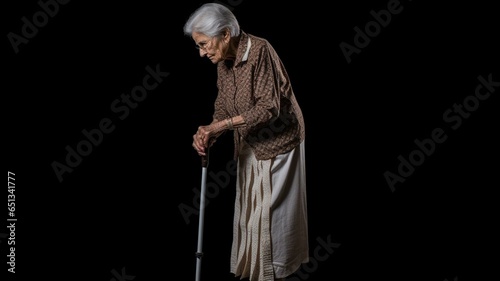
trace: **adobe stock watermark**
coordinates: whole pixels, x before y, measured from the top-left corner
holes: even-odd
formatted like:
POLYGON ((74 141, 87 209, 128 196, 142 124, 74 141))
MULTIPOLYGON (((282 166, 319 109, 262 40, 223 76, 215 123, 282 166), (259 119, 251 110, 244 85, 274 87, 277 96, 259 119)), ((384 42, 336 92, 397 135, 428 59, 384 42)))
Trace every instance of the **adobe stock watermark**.
MULTIPOLYGON (((231 176, 235 176, 237 173, 237 161, 231 160, 226 165, 226 170, 217 173, 209 172, 208 175, 214 182, 206 182, 205 207, 209 204, 210 200, 215 198, 220 194, 220 190, 225 188, 229 185, 231 176)), ((271 122, 270 126, 260 129, 256 135, 248 138, 248 142, 253 142, 260 141, 272 138, 278 133, 282 132, 287 124, 296 122, 296 120, 286 107, 283 107, 281 114, 271 122)), ((192 200, 192 205, 188 205, 184 203, 179 204, 178 208, 186 224, 190 224, 190 216, 195 215, 199 215, 201 200, 201 188, 193 188, 194 196, 192 200)))
POLYGON ((309 257, 309 262, 301 266, 299 270, 295 272, 293 277, 285 279, 288 281, 296 281, 307 280, 313 272, 317 271, 319 267, 319 262, 325 261, 333 254, 334 250, 340 247, 341 243, 335 243, 331 241, 331 235, 326 236, 326 241, 321 238, 322 237, 317 237, 316 240, 318 244, 313 251, 313 255, 309 257))
MULTIPOLYGON (((207 207, 210 201, 209 199, 213 199, 217 197, 220 193, 221 189, 225 188, 229 185, 231 177, 232 176, 236 175, 237 167, 236 161, 232 160, 226 164, 226 170, 215 173, 211 171, 207 175, 214 181, 206 182, 205 203, 205 208, 207 207)), ((190 217, 193 215, 198 216, 200 211, 201 203, 201 188, 193 188, 192 190, 194 194, 192 201, 192 206, 184 203, 179 204, 178 208, 186 224, 190 224, 190 217)))
POLYGON ((124 266, 121 270, 121 273, 119 273, 114 269, 111 270, 111 274, 112 273, 114 277, 111 278, 110 281, 121 281, 134 280, 136 276, 128 275, 127 274, 124 266))
POLYGON ((19 48, 21 44, 28 44, 30 39, 33 39, 38 33, 40 28, 42 28, 48 24, 50 18, 54 18, 58 14, 60 9, 60 5, 64 5, 70 2, 70 0, 41 0, 37 2, 40 8, 41 9, 34 13, 30 19, 25 16, 21 17, 22 25, 19 34, 10 31, 7 35, 9 41, 15 53, 15 54, 19 53, 19 48))
POLYGON ((404 9, 402 5, 399 0, 389 0, 387 4, 387 9, 382 9, 377 12, 374 10, 369 11, 371 16, 372 16, 373 20, 367 22, 362 29, 360 27, 356 26, 353 28, 355 32, 353 39, 353 45, 342 41, 339 46, 348 64, 351 63, 352 59, 351 56, 354 54, 359 54, 361 50, 365 48, 370 44, 371 40, 378 36, 382 30, 382 28, 386 28, 390 23, 393 16, 401 13, 404 9))
MULTIPOLYGON (((401 155, 397 157, 398 161, 397 170, 394 172, 387 170, 383 175, 391 191, 394 192, 397 183, 402 183, 414 173, 415 169, 423 164, 428 156, 433 155, 438 145, 442 145, 447 140, 448 136, 446 132, 447 128, 437 127, 430 132, 430 137, 419 139, 415 139, 414 142, 416 148, 405 156, 401 155)), ((494 81, 491 72, 486 78, 480 75, 477 78, 479 82, 476 87, 474 93, 467 96, 459 103, 455 103, 449 108, 445 110, 442 116, 444 121, 453 132, 460 128, 464 119, 470 118, 472 113, 478 109, 481 103, 487 100, 495 92, 496 88, 500 87, 500 81, 494 81)))
MULTIPOLYGON (((101 119, 96 128, 84 129, 82 131, 83 138, 73 146, 67 145, 65 147, 66 155, 63 161, 52 161, 51 166, 59 182, 62 182, 64 174, 73 172, 74 169, 80 165, 84 157, 88 156, 92 153, 93 149, 101 144, 105 136, 113 132, 116 127, 115 124, 111 118, 106 117, 101 119)), ((137 108, 140 102, 144 101, 149 93, 157 88, 159 85, 169 74, 168 72, 161 72, 159 63, 153 69, 150 65, 145 67, 146 73, 142 79, 142 83, 132 88, 129 94, 122 93, 119 98, 115 99, 110 105, 111 112, 117 115, 118 121, 124 121, 130 114, 131 110, 137 108)))

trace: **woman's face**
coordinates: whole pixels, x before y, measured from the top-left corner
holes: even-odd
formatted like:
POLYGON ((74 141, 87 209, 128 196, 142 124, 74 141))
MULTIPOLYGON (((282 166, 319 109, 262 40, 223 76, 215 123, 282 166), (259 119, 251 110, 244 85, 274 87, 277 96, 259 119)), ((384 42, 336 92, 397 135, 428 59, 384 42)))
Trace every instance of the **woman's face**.
POLYGON ((211 60, 211 62, 215 64, 223 60, 224 60, 223 55, 227 50, 224 50, 229 46, 226 44, 222 44, 221 38, 217 37, 210 37, 198 32, 193 32, 192 37, 199 50, 201 57, 207 56, 207 58, 211 60))

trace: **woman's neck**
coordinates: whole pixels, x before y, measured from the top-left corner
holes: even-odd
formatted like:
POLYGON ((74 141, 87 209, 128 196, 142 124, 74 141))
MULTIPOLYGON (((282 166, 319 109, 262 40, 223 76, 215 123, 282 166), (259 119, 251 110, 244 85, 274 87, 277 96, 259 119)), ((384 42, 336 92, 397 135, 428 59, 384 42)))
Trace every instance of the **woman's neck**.
POLYGON ((233 60, 233 62, 236 58, 238 46, 240 40, 240 36, 236 36, 238 37, 232 37, 229 42, 227 52, 226 50, 225 60, 233 60))

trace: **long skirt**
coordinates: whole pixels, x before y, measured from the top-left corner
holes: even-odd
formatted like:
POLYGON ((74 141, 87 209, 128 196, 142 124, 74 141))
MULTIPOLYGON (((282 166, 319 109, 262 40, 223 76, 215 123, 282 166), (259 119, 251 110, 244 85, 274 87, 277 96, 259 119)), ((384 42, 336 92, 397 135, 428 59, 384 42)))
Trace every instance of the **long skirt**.
POLYGON ((305 160, 304 141, 291 151, 269 160, 257 160, 249 146, 243 143, 238 160, 237 173, 233 237, 231 256, 231 272, 242 279, 247 277, 251 281, 272 281, 279 278, 284 278, 292 274, 300 268, 301 264, 309 261, 305 160))

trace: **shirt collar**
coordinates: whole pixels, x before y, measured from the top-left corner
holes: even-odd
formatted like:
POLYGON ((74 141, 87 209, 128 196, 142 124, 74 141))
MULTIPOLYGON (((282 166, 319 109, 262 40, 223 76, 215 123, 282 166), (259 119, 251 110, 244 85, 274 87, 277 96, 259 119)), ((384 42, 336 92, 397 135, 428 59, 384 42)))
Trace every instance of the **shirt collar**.
POLYGON ((240 40, 238 45, 237 56, 235 63, 238 64, 242 62, 244 62, 248 60, 251 44, 250 36, 246 33, 243 31, 241 31, 241 35, 239 40, 240 40))
POLYGON ((242 61, 247 61, 251 45, 251 41, 249 36, 246 37, 248 37, 247 42, 247 44, 246 49, 244 55, 243 53, 242 61))

